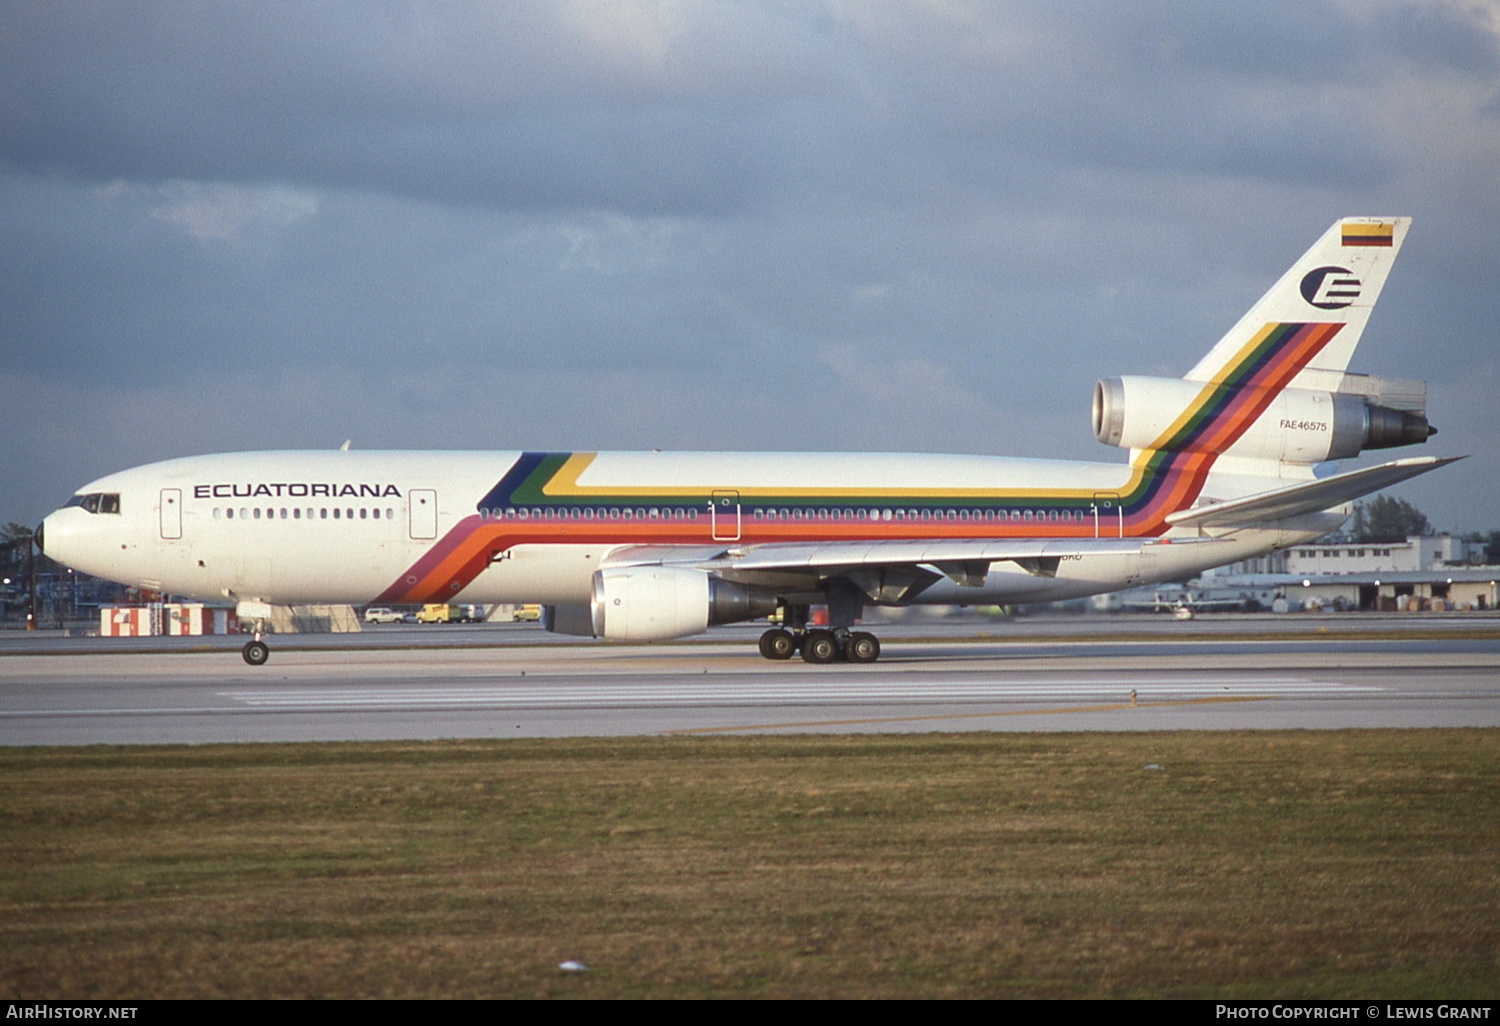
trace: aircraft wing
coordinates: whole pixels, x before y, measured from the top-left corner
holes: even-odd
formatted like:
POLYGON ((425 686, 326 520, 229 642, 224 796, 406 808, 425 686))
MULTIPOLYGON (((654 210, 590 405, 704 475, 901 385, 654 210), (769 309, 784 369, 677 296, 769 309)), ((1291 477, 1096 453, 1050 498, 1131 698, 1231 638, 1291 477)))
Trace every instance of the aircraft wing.
MULTIPOLYGON (((944 576, 964 586, 982 586, 993 562, 1010 562, 1033 576, 1053 577, 1064 557, 1137 554, 1152 546, 1214 544, 1213 539, 1126 538, 1040 539, 907 539, 813 542, 779 542, 701 546, 627 546, 610 553, 600 564, 605 567, 660 565, 686 566, 745 579, 773 576, 846 577, 875 598, 886 600, 908 596, 944 576)), ((1332 507, 1430 471, 1462 457, 1421 457, 1402 460, 1168 515, 1166 521, 1174 526, 1205 527, 1252 526, 1332 507)))
POLYGON ((1022 540, 958 539, 954 540, 885 540, 842 542, 767 543, 729 551, 726 557, 735 570, 816 570, 824 573, 832 569, 872 566, 956 564, 960 563, 1059 559, 1065 556, 1091 554, 1140 552, 1142 539, 1044 539, 1022 540))
POLYGON ((886 598, 946 577, 961 585, 980 587, 993 562, 1010 561, 1034 576, 1053 577, 1064 557, 1107 554, 1135 554, 1152 545, 1211 544, 1210 540, 1124 539, 1042 539, 1022 540, 970 539, 938 540, 873 540, 849 542, 803 542, 767 543, 710 549, 651 546, 629 547, 610 554, 604 566, 681 565, 739 576, 772 575, 843 576, 855 581, 874 597, 879 594, 886 598))
POLYGON ((1168 514, 1165 519, 1172 526, 1207 527, 1244 527, 1331 508, 1438 468, 1465 457, 1420 457, 1399 460, 1229 501, 1168 514))

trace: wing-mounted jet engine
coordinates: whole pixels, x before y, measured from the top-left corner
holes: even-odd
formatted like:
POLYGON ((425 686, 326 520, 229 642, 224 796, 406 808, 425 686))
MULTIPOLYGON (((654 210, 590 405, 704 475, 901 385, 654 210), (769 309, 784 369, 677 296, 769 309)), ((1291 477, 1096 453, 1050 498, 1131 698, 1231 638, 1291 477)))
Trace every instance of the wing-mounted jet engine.
POLYGON ((624 566, 604 568, 593 574, 591 602, 587 605, 546 606, 543 624, 549 631, 629 642, 670 640, 704 632, 709 626, 741 622, 765 616, 775 611, 779 601, 774 591, 726 580, 697 568, 657 565, 624 566))

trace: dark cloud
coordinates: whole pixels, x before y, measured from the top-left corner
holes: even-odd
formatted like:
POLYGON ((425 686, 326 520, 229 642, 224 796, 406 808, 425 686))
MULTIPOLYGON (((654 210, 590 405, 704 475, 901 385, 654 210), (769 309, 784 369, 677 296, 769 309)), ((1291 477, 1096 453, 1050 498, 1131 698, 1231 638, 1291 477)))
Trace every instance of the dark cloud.
POLYGON ((244 182, 293 181, 324 187, 368 189, 505 207, 570 206, 657 211, 720 209, 755 186, 757 175, 742 152, 761 122, 828 74, 801 26, 738 7, 717 18, 712 8, 548 5, 462 5, 370 4, 354 10, 298 3, 219 7, 191 4, 17 5, 0 74, 0 159, 34 170, 61 170, 98 181, 178 178, 244 182))

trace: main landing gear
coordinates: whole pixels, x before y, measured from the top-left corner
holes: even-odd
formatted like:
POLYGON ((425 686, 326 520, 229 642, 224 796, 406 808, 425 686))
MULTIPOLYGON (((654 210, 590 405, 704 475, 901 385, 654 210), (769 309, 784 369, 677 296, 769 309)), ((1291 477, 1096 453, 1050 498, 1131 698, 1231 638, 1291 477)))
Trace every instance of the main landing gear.
POLYGON ((786 660, 799 651, 804 661, 815 664, 826 664, 841 660, 859 664, 874 663, 880 656, 880 643, 875 636, 866 632, 852 632, 845 628, 800 630, 795 632, 779 627, 766 631, 760 638, 759 645, 760 655, 771 660, 786 660))

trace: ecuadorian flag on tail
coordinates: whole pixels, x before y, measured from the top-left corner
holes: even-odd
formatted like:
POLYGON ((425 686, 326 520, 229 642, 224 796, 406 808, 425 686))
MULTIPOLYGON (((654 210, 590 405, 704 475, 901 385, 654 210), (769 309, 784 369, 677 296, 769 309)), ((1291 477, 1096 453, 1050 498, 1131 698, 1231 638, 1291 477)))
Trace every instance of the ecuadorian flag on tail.
POLYGON ((1391 247, 1393 243, 1395 222, 1374 222, 1368 223, 1352 222, 1344 222, 1342 226, 1342 245, 1346 247, 1391 247))

